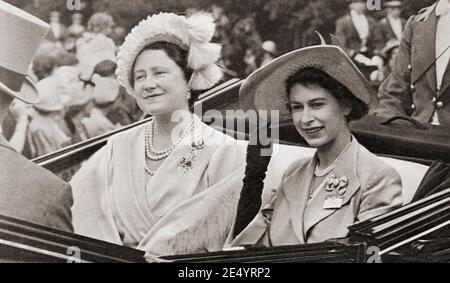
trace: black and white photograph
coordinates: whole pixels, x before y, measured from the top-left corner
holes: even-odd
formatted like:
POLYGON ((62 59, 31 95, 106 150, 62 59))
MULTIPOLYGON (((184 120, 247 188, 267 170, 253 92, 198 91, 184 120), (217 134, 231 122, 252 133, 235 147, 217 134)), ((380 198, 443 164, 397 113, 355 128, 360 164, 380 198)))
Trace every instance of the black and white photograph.
POLYGON ((271 263, 450 263, 450 0, 35 0, 0 0, 0 263, 134 263, 176 265, 172 278, 206 281, 220 278, 261 279, 275 277, 271 263), (222 264, 209 269, 197 264, 222 264))

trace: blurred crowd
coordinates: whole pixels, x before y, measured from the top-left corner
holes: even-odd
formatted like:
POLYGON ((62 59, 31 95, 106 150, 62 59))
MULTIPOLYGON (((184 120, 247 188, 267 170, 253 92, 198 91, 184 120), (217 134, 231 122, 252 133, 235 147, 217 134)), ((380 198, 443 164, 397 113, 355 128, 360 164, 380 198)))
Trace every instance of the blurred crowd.
MULTIPOLYGON (((403 3, 399 1, 385 1, 384 8, 384 17, 378 21, 367 14, 366 1, 352 0, 347 0, 348 12, 336 22, 334 34, 337 38, 334 43, 344 48, 368 79, 376 84, 380 84, 390 73, 399 45, 406 21, 401 15, 403 3)), ((259 31, 256 24, 256 15, 251 14, 247 17, 236 20, 229 20, 237 18, 232 15, 227 15, 221 6, 214 4, 211 9, 218 25, 216 37, 218 42, 222 42, 224 47, 223 56, 223 65, 226 69, 228 74, 233 77, 245 77, 258 68, 280 55, 275 39, 263 41, 261 34, 265 31, 259 31)))
MULTIPOLYGON (((72 13, 71 23, 68 27, 61 23, 61 14, 57 11, 52 11, 49 16, 51 30, 45 43, 41 45, 33 63, 32 75, 41 99, 37 105, 28 106, 18 101, 14 102, 4 126, 4 133, 14 146, 28 158, 32 158, 52 152, 71 144, 91 138, 139 120, 143 115, 132 96, 126 94, 115 78, 116 54, 128 31, 126 28, 116 25, 112 16, 106 13, 95 13, 88 19, 84 19, 82 13, 72 13)), ((342 46, 367 77, 376 84, 381 83, 390 73, 398 48, 405 22, 401 17, 402 2, 398 1, 387 1, 384 18, 378 21, 365 14, 365 2, 348 0, 349 9, 347 14, 336 22, 335 43, 342 46)), ((217 25, 214 41, 223 43, 223 54, 220 64, 226 74, 225 79, 235 77, 243 78, 280 55, 275 39, 263 41, 256 24, 256 15, 251 14, 244 18, 237 18, 232 14, 228 14, 220 4, 213 4, 210 8, 217 25)))
POLYGON ((74 13, 72 17, 72 24, 67 27, 61 23, 59 11, 52 11, 49 18, 51 29, 46 41, 40 46, 36 55, 29 75, 35 81, 35 88, 29 86, 29 91, 38 91, 41 100, 36 104, 31 106, 16 100, 12 105, 4 127, 4 133, 14 147, 29 159, 47 154, 67 146, 102 134, 134 122, 140 119, 143 115, 132 96, 126 94, 125 90, 118 84, 115 75, 117 47, 125 37, 125 29, 115 26, 113 18, 105 13, 95 13, 84 26, 82 13, 74 13))

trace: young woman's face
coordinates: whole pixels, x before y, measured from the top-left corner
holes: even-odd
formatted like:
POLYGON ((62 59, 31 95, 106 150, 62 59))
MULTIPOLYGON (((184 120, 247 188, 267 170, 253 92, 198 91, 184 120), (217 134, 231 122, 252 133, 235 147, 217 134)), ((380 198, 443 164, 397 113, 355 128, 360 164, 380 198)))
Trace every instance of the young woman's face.
POLYGON ((187 82, 185 78, 182 69, 177 65, 175 61, 168 56, 164 50, 145 50, 140 54, 136 60, 134 68, 134 85, 136 100, 141 109, 147 114, 156 115, 168 114, 181 109, 188 110, 188 103, 186 97, 188 90, 187 82))
POLYGON ((290 99, 290 104, 292 111, 292 115, 295 126, 297 130, 310 146, 315 148, 319 148, 328 144, 336 140, 342 134, 348 133, 348 126, 346 116, 350 113, 351 108, 342 104, 332 95, 328 91, 317 85, 312 85, 307 87, 298 83, 291 88, 290 99))

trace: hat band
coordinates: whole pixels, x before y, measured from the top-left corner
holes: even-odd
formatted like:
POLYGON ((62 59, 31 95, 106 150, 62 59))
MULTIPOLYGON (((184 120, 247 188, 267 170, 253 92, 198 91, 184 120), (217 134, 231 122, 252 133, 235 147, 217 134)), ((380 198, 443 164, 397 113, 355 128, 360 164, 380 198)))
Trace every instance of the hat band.
POLYGON ((21 74, 10 70, 0 66, 0 81, 10 89, 16 92, 20 91, 25 80, 25 74, 21 74))

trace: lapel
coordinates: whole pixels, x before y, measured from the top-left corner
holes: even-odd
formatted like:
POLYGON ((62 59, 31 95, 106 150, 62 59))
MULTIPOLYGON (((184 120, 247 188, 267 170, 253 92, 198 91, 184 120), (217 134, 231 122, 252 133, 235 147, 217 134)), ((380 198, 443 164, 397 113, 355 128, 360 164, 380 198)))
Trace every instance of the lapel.
MULTIPOLYGON (((347 204, 351 200, 353 196, 360 188, 360 183, 356 174, 357 158, 359 147, 358 143, 353 136, 353 141, 349 148, 337 164, 333 174, 338 178, 346 176, 348 180, 348 184, 347 189, 344 195, 343 205, 347 204)), ((320 188, 320 190, 316 197, 310 202, 307 209, 304 214, 303 225, 305 239, 309 233, 307 232, 319 223, 337 211, 337 209, 324 209, 323 206, 325 199, 328 194, 324 188, 320 188)))
POLYGON ((450 86, 450 59, 447 65, 446 70, 444 73, 444 74, 441 87, 440 94, 441 96, 450 86))
POLYGON ((369 30, 368 38, 371 38, 375 35, 373 34, 374 30, 378 27, 378 22, 377 22, 372 18, 367 15, 366 14, 366 18, 368 22, 368 26, 369 30))
POLYGON ((350 33, 348 34, 348 38, 354 40, 358 42, 360 42, 360 37, 354 23, 350 14, 349 12, 347 15, 347 20, 348 26, 350 33))
POLYGON ((388 30, 389 34, 395 38, 397 38, 395 33, 392 27, 392 25, 390 21, 389 17, 386 17, 386 21, 388 28, 388 30))
POLYGON ((214 140, 214 133, 210 127, 200 122, 200 125, 196 128, 193 136, 189 135, 182 143, 178 145, 169 157, 167 157, 156 171, 155 174, 146 185, 146 199, 148 207, 157 215, 164 215, 173 208, 191 198, 200 191, 207 188, 207 184, 205 171, 208 167, 209 162, 214 153, 217 148, 218 142, 214 140), (192 161, 191 170, 184 172, 179 163, 181 159, 188 159, 191 152, 191 140, 203 140, 206 146, 197 153, 198 157, 192 161))
MULTIPOLYGON (((392 27, 392 24, 389 18, 389 17, 386 16, 386 22, 389 29, 389 32, 393 37, 394 38, 400 41, 401 41, 401 38, 398 38, 392 27)), ((401 21, 402 33, 403 33, 406 22, 404 19, 401 19, 401 21)))
POLYGON ((317 152, 312 160, 307 163, 303 166, 301 166, 291 175, 285 178, 282 188, 288 204, 290 217, 295 234, 300 243, 306 243, 303 231, 303 216, 308 200, 310 187, 313 180, 314 169, 317 163, 317 152))
POLYGON ((436 37, 437 17, 433 10, 429 17, 423 21, 417 22, 416 29, 414 33, 420 36, 416 36, 414 43, 416 45, 415 49, 419 51, 421 55, 416 58, 420 64, 415 64, 413 70, 411 77, 414 84, 421 75, 423 75, 427 68, 429 69, 425 75, 429 85, 430 85, 435 94, 437 89, 436 74, 436 68, 432 67, 428 68, 436 61, 436 51, 435 49, 436 37))

